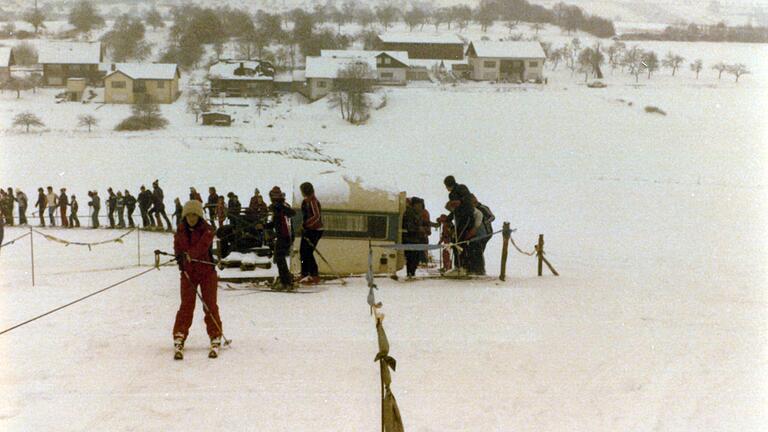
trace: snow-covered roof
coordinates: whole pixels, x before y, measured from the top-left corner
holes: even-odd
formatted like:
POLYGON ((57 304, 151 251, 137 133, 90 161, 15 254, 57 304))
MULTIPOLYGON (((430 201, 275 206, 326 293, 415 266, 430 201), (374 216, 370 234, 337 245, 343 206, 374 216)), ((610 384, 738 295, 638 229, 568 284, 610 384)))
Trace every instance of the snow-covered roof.
POLYGON ((102 57, 101 42, 71 42, 49 41, 38 45, 38 64, 100 64, 102 57))
POLYGON ((546 58, 545 54, 539 42, 535 41, 474 41, 470 43, 469 51, 473 49, 478 57, 499 58, 546 58))
POLYGON ((385 43, 404 43, 427 44, 458 44, 463 45, 463 40, 453 33, 427 33, 416 32, 412 33, 386 33, 378 35, 380 40, 385 43))
POLYGON ((209 77, 212 79, 236 80, 259 81, 264 81, 273 80, 274 69, 270 63, 254 60, 222 60, 209 67, 209 77), (235 72, 240 68, 241 63, 246 73, 244 74, 236 74, 235 72))
POLYGON ((9 67, 11 64, 12 55, 12 51, 11 47, 0 47, 0 67, 9 67))
POLYGON ((179 70, 177 64, 155 63, 118 63, 114 64, 114 71, 111 63, 100 64, 100 69, 108 72, 106 76, 109 76, 117 72, 120 72, 133 79, 143 79, 170 80, 174 78, 179 70))
MULTIPOLYGON (((399 206, 399 192, 393 188, 379 187, 364 182, 359 178, 353 178, 337 173, 310 175, 302 178, 302 182, 307 181, 313 184, 316 197, 321 203, 324 210, 336 210, 398 212, 399 206)), ((295 183, 293 190, 293 204, 297 207, 303 200, 300 188, 300 183, 295 183)))
POLYGON ((284 83, 305 81, 305 76, 303 70, 296 70, 292 71, 288 71, 277 73, 274 78, 274 82, 280 82, 284 83))
POLYGON ((410 63, 408 52, 404 51, 391 51, 369 50, 321 50, 321 56, 324 57, 347 58, 361 58, 376 57, 383 53, 386 54, 409 67, 410 63))
POLYGON ((371 79, 375 79, 376 61, 374 57, 358 58, 345 58, 323 57, 307 57, 305 74, 306 78, 323 78, 334 79, 338 77, 338 72, 352 64, 364 64, 368 65, 371 79))

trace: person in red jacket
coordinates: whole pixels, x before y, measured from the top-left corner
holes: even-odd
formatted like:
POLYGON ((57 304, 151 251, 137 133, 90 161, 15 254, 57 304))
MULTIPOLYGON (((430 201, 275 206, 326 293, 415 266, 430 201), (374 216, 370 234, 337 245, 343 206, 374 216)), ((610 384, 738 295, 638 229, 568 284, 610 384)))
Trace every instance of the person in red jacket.
POLYGON ((301 272, 300 284, 316 284, 320 282, 318 266, 314 256, 314 251, 323 233, 323 226, 321 212, 321 206, 315 195, 314 187, 311 183, 305 182, 300 185, 300 190, 304 199, 301 206, 303 218, 302 233, 302 238, 300 246, 301 272))
POLYGON ((196 200, 190 200, 184 205, 182 215, 183 221, 178 227, 174 237, 174 250, 181 273, 180 284, 180 291, 181 303, 175 319, 173 330, 174 344, 178 350, 182 348, 192 323, 196 300, 196 288, 200 287, 202 298, 208 309, 205 313, 205 321, 207 330, 212 346, 219 346, 222 334, 222 327, 217 304, 217 273, 214 265, 191 260, 197 260, 209 262, 213 261, 211 250, 214 234, 209 224, 205 221, 202 203, 196 200))

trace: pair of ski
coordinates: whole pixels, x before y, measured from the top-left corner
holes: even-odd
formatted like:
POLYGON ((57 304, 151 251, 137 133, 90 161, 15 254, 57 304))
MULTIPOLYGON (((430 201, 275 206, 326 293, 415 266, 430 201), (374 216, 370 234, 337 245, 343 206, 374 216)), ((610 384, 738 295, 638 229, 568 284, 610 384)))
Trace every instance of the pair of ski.
MULTIPOLYGON (((174 360, 184 360, 184 343, 174 342, 174 360)), ((218 357, 221 343, 212 341, 210 347, 209 346, 208 358, 213 359, 219 358, 218 357)))
POLYGON ((297 286, 290 290, 283 289, 277 284, 260 284, 254 283, 238 284, 239 286, 227 283, 225 288, 221 288, 228 291, 240 291, 263 292, 283 293, 290 294, 311 294, 320 292, 328 288, 321 287, 317 285, 297 286))

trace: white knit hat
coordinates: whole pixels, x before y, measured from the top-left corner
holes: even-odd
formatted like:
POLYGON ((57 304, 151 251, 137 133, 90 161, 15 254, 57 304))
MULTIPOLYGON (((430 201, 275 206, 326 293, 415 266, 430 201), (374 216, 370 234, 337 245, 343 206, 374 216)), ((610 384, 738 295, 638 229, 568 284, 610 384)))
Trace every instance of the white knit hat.
POLYGON ((182 218, 186 217, 189 214, 197 214, 200 218, 204 218, 204 214, 203 207, 201 202, 196 200, 190 200, 185 203, 183 207, 182 214, 182 218))

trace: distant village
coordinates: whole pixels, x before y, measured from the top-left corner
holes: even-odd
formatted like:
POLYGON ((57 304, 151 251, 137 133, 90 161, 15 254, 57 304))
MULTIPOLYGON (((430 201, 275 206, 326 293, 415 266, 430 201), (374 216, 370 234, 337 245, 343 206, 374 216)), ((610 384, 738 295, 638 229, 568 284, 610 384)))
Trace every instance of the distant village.
MULTIPOLYGON (((211 94, 226 97, 252 97, 270 95, 276 92, 294 92, 302 94, 312 101, 323 98, 345 79, 344 72, 352 67, 362 67, 363 73, 359 78, 372 84, 404 86, 413 81, 430 81, 436 72, 478 81, 531 82, 543 83, 546 54, 538 41, 470 41, 466 46, 463 39, 454 34, 413 33, 409 34, 383 33, 377 36, 376 50, 321 50, 320 56, 309 56, 304 59, 305 68, 277 73, 274 65, 267 61, 258 59, 220 59, 208 68, 207 78, 211 94)), ((161 104, 172 103, 180 96, 181 69, 177 64, 161 63, 105 63, 105 50, 102 42, 75 42, 47 41, 39 47, 38 60, 43 86, 62 88, 68 101, 82 100, 88 87, 104 87, 103 102, 129 104, 145 101, 161 104)), ((9 79, 14 61, 13 48, 3 46, 0 50, 0 79, 9 79)))

